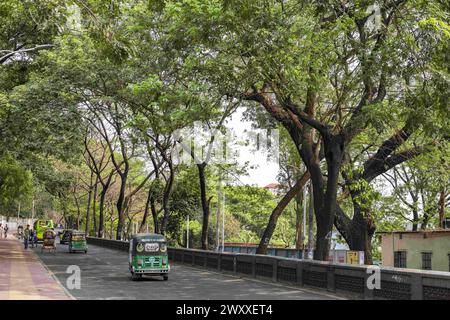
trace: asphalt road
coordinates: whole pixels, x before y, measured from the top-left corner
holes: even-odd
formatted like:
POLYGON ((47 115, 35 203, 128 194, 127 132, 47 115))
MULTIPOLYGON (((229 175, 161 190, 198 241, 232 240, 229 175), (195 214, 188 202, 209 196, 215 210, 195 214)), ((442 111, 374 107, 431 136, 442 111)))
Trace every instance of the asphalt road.
POLYGON ((333 295, 307 289, 303 289, 250 279, 246 279, 190 267, 171 262, 171 270, 168 281, 163 281, 161 277, 146 277, 138 281, 131 281, 127 259, 127 253, 97 246, 89 245, 88 253, 69 253, 67 245, 57 245, 57 253, 40 253, 40 245, 34 250, 44 264, 75 299, 147 299, 151 300, 160 299, 169 299, 173 300, 182 299, 190 300, 205 299, 217 300, 221 299, 234 300, 277 300, 281 299, 296 300, 337 299, 333 295), (69 265, 76 265, 80 267, 81 273, 81 289, 68 289, 66 283, 67 278, 71 275, 66 272, 69 265))

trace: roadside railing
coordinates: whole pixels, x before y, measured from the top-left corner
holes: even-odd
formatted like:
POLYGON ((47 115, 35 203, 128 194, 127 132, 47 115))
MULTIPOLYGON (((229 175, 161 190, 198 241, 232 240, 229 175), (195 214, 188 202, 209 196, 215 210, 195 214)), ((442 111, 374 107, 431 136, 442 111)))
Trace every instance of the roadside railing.
MULTIPOLYGON (((355 298, 366 299, 431 300, 450 300, 450 272, 445 272, 422 270, 380 267, 363 265, 335 264, 329 262, 305 260, 272 256, 211 251, 170 247, 168 251, 169 259, 175 262, 219 272, 240 276, 282 283, 302 287, 312 287, 355 298), (376 285, 378 279, 379 289, 369 289, 368 282, 376 285)), ((88 243, 117 250, 128 251, 129 242, 88 237, 88 243)))

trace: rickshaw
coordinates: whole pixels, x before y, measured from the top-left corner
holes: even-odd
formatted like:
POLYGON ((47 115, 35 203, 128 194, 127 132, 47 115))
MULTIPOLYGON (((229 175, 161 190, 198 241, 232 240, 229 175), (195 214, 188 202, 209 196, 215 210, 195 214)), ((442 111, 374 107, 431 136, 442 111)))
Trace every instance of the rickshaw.
POLYGON ((49 229, 43 232, 43 243, 41 248, 41 252, 45 252, 43 251, 46 250, 53 252, 56 252, 56 234, 53 230, 49 229))
POLYGON ((88 248, 87 245, 85 233, 82 231, 77 230, 73 230, 70 232, 69 241, 69 252, 71 253, 79 251, 86 253, 88 248))
POLYGON ((60 240, 59 243, 62 244, 68 244, 71 234, 73 230, 71 229, 67 229, 63 230, 60 236, 60 240))
POLYGON ((131 273, 131 277, 132 281, 142 278, 143 275, 158 275, 162 276, 164 281, 168 280, 168 275, 170 268, 168 259, 166 239, 163 235, 157 234, 144 234, 136 234, 131 237, 129 247, 129 269, 131 273))

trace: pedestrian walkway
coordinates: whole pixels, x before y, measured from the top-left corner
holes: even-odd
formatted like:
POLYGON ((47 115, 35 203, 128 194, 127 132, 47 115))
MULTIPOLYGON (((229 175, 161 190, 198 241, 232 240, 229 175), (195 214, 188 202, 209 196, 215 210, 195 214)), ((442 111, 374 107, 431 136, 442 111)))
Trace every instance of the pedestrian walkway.
POLYGON ((0 300, 66 300, 71 298, 65 292, 64 288, 53 278, 42 264, 36 254, 31 249, 25 250, 22 243, 9 235, 7 239, 0 239, 0 300))

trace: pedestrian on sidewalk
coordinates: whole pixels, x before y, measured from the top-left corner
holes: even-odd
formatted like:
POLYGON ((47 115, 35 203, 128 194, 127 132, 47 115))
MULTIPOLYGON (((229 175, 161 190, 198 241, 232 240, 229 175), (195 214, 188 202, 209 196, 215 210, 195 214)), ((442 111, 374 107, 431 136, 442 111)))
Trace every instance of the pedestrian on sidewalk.
POLYGON ((31 246, 34 247, 32 248, 37 247, 37 234, 35 230, 33 228, 31 231, 31 238, 30 236, 31 246))
POLYGON ((7 224, 6 223, 4 230, 5 240, 7 237, 7 233, 9 229, 7 224))
POLYGON ((30 238, 31 232, 30 227, 31 226, 27 225, 25 230, 24 231, 24 248, 27 249, 28 249, 28 246, 30 238))
POLYGON ((2 223, 0 223, 0 239, 4 237, 3 236, 4 229, 2 225, 2 223))

